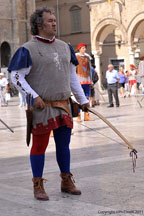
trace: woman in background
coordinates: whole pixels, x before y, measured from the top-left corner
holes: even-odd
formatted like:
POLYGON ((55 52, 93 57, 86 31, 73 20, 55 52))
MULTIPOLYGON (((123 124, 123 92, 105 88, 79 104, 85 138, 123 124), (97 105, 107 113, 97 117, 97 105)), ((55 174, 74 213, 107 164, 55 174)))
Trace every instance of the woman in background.
POLYGON ((135 96, 137 93, 137 86, 136 75, 138 74, 137 69, 135 66, 136 65, 130 64, 130 70, 128 72, 129 85, 130 89, 130 93, 133 94, 133 89, 134 91, 135 96))
POLYGON ((124 89, 126 80, 126 77, 124 72, 124 68, 121 66, 120 65, 119 72, 119 83, 120 93, 120 97, 125 97, 124 89))

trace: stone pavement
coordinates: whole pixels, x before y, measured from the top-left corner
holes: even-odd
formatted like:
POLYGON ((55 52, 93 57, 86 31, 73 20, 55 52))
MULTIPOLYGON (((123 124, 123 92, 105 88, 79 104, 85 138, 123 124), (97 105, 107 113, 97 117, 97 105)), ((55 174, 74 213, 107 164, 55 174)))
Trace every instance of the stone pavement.
MULTIPOLYGON (((73 174, 77 185, 82 191, 82 195, 78 196, 68 195, 60 192, 60 183, 59 170, 55 158, 55 148, 53 138, 50 138, 49 146, 47 150, 44 177, 49 181, 45 184, 45 188, 51 200, 43 202, 35 200, 32 191, 32 177, 29 160, 29 154, 30 148, 27 147, 25 141, 25 128, 26 124, 25 113, 25 109, 18 107, 18 98, 14 96, 7 107, 0 107, 0 118, 6 122, 14 130, 14 134, 8 131, 0 121, 0 216, 91 216, 95 216, 112 215, 116 216, 133 215, 144 215, 144 124, 144 106, 142 108, 138 105, 136 97, 126 98, 120 98, 121 106, 118 108, 107 108, 107 103, 102 101, 101 105, 94 108, 108 119, 129 141, 138 151, 138 156, 136 172, 132 173, 132 162, 129 156, 130 151, 121 139, 101 120, 94 116, 95 121, 91 122, 82 122, 80 126, 74 118, 74 134, 71 141, 71 171, 73 174), (94 128, 92 130, 86 127, 94 128)), ((144 105, 144 99, 140 104, 144 105)), ((105 99, 107 102, 107 97, 105 94, 105 99)))

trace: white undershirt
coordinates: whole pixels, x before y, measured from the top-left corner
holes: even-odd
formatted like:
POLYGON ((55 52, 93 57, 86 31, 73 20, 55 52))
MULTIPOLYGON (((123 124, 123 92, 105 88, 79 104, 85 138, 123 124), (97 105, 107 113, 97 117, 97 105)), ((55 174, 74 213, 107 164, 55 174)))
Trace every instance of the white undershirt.
MULTIPOLYGON (((22 92, 26 95, 28 93, 30 94, 35 98, 39 96, 31 87, 27 82, 25 78, 25 76, 29 74, 30 72, 31 66, 28 68, 24 68, 19 70, 15 70, 11 72, 11 79, 14 84, 18 90, 18 91, 22 92)), ((76 73, 76 66, 71 63, 70 66, 70 82, 71 90, 77 101, 82 105, 88 103, 90 103, 89 102, 85 96, 76 73)))

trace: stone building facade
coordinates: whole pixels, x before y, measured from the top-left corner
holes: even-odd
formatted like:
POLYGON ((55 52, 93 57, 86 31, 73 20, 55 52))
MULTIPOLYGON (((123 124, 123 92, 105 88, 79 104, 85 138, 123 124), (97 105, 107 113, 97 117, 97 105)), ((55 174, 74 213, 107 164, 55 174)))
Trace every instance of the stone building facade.
POLYGON ((129 64, 133 64, 138 65, 139 59, 142 56, 144 56, 144 0, 112 0, 110 5, 107 0, 90 0, 87 4, 89 5, 90 13, 91 42, 91 46, 92 52, 95 58, 95 62, 100 78, 100 83, 106 84, 105 76, 105 72, 109 63, 113 63, 116 69, 118 69, 119 65, 124 65, 125 70, 129 69, 129 64))
POLYGON ((82 42, 87 44, 87 50, 90 54, 91 50, 90 41, 90 25, 89 8, 87 4, 86 5, 87 0, 36 0, 36 7, 41 7, 46 6, 54 9, 57 19, 58 30, 57 33, 57 37, 66 42, 70 42, 74 49, 76 49, 77 45, 82 42))
POLYGON ((2 68, 7 67, 11 56, 18 47, 25 42, 31 38, 30 30, 29 26, 29 22, 28 20, 30 15, 34 9, 35 7, 35 0, 1 0, 0 3, 0 54, 0 60, 1 58, 0 65, 2 68))
POLYGON ((108 4, 108 0, 34 0, 0 0, 0 24, 1 28, 0 35, 0 67, 7 67, 10 58, 18 47, 31 38, 29 23, 29 19, 30 15, 36 8, 46 6, 54 8, 57 19, 58 30, 56 36, 66 42, 70 42, 72 46, 76 49, 76 46, 81 42, 88 44, 88 54, 93 53, 95 62, 100 79, 99 83, 105 86, 106 82, 105 77, 105 72, 109 63, 113 63, 116 69, 118 69, 119 65, 124 65, 126 71, 129 67, 130 63, 138 65, 139 58, 144 55, 144 7, 143 0, 111 0, 111 4, 108 4))

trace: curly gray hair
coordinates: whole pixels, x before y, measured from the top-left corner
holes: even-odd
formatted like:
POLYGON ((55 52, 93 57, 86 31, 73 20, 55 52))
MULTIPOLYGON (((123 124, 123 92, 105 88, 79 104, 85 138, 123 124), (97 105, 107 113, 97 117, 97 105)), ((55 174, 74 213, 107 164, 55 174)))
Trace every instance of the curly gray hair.
POLYGON ((38 28, 39 26, 43 26, 43 14, 44 12, 52 14, 54 14, 54 11, 52 9, 45 7, 44 8, 40 8, 36 9, 36 11, 31 15, 30 20, 31 31, 32 35, 38 35, 39 31, 38 33, 38 28))

